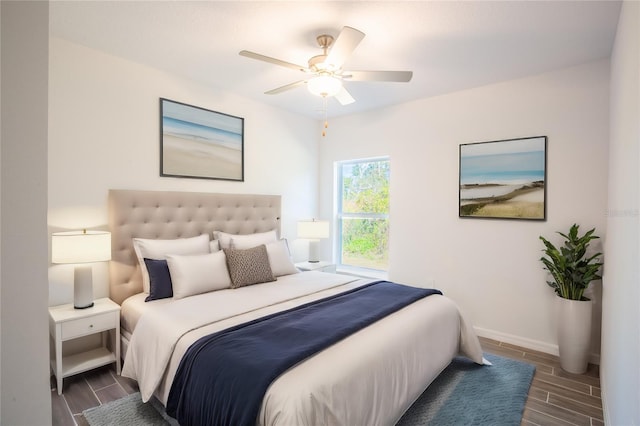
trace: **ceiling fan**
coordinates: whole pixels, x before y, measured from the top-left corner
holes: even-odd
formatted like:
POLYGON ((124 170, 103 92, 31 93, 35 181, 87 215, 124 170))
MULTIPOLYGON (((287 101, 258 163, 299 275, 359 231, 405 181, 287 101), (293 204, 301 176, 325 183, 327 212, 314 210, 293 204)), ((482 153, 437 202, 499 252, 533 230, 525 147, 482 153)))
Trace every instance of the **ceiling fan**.
POLYGON ((316 39, 323 51, 321 55, 314 56, 308 60, 308 66, 303 66, 245 50, 240 51, 239 55, 301 71, 308 75, 306 78, 265 92, 270 95, 280 93, 306 84, 310 92, 325 98, 334 96, 343 106, 356 101, 343 85, 343 81, 409 82, 412 77, 412 71, 347 71, 342 68, 347 59, 366 35, 362 32, 346 25, 335 40, 333 36, 326 34, 319 35, 316 39))

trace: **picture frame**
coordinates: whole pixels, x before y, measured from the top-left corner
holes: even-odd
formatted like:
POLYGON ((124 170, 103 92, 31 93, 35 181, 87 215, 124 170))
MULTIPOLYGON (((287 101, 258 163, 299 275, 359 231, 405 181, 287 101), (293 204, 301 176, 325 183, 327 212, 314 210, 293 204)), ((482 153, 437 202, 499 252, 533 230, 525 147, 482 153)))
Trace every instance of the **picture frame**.
POLYGON ((239 117, 167 99, 160 97, 160 176, 235 181, 244 181, 244 118, 239 117))
POLYGON ((535 136, 522 138, 464 144, 459 144, 459 218, 546 220, 547 154, 547 136, 535 136))

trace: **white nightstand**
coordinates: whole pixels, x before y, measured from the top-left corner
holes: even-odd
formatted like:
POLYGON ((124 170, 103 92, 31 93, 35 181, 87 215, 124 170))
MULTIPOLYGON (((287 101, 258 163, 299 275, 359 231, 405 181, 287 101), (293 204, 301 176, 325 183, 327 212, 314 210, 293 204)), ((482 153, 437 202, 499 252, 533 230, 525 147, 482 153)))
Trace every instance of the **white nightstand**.
POLYGON ((55 343, 51 365, 57 380, 58 395, 62 394, 63 378, 115 362, 118 375, 121 371, 120 356, 120 306, 107 298, 94 300, 94 306, 86 309, 75 309, 72 304, 49 307, 49 321, 50 335, 55 343), (63 357, 62 352, 63 342, 80 337, 91 335, 101 332, 102 344, 99 348, 63 357), (111 349, 107 346, 108 335, 112 336, 111 349))
POLYGON ((321 261, 317 262, 304 262, 296 263, 295 265, 299 270, 304 271, 318 271, 323 272, 336 273, 336 265, 332 263, 325 261, 321 261))

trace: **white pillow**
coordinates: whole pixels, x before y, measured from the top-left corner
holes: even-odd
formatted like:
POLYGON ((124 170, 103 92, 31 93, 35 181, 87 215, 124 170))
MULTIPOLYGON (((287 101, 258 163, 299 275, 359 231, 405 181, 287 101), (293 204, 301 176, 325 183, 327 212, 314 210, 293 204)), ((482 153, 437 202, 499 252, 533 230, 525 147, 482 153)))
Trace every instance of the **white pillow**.
POLYGON ((219 240, 214 240, 216 239, 209 241, 209 246, 211 254, 221 250, 220 243, 219 245, 219 240))
POLYGON ((240 249, 242 250, 252 248, 264 244, 266 244, 277 241, 277 235, 275 230, 265 232, 250 234, 231 234, 220 231, 215 231, 214 236, 219 242, 221 249, 229 248, 240 249))
POLYGON ((299 272, 291 260, 290 254, 287 242, 284 238, 280 240, 265 245, 270 265, 273 275, 277 277, 279 276, 293 274, 299 272))
POLYGON ((226 257, 223 251, 219 251, 214 253, 199 255, 167 255, 166 260, 170 272, 173 290, 173 299, 180 299, 189 296, 217 290, 225 289, 231 287, 231 281, 226 262, 226 257))
POLYGON ((133 246, 142 272, 143 284, 143 292, 150 293, 149 275, 145 265, 144 258, 159 260, 166 259, 166 255, 171 254, 183 255, 198 254, 205 254, 210 252, 209 245, 209 237, 206 233, 197 237, 174 239, 168 240, 133 238, 133 246))

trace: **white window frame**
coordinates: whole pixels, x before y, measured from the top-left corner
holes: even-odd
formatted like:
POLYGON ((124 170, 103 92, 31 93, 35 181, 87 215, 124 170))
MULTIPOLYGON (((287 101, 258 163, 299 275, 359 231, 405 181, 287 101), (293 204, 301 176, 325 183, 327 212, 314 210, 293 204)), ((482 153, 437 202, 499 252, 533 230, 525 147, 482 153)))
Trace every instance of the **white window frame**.
POLYGON ((373 213, 342 213, 342 199, 343 183, 342 166, 350 164, 366 163, 380 161, 386 161, 390 163, 390 157, 388 156, 366 158, 340 161, 335 162, 335 171, 336 183, 334 187, 335 191, 335 204, 336 208, 334 216, 336 232, 334 238, 334 257, 336 260, 336 267, 339 272, 358 276, 385 279, 387 278, 388 270, 380 270, 356 266, 342 264, 342 220, 346 218, 353 219, 363 218, 370 219, 385 219, 389 220, 389 214, 373 213))

